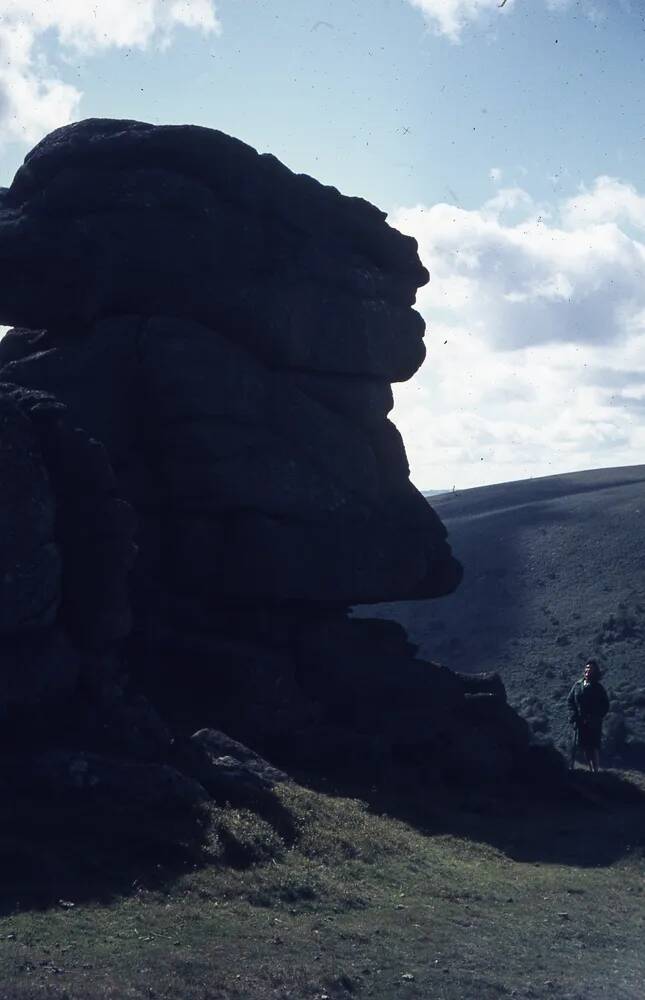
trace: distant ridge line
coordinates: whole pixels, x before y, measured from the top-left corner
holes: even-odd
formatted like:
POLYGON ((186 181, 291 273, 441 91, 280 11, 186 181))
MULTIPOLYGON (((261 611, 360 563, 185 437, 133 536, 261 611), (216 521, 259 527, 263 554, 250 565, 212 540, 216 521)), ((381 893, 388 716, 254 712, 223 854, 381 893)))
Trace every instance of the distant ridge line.
POLYGON ((452 491, 431 496, 434 504, 438 502, 440 516, 451 517, 498 512, 532 504, 557 500, 570 496, 645 483, 645 465, 589 470, 508 482, 452 491))
POLYGON ((540 483, 549 480, 561 480, 569 477, 603 475, 626 473, 637 473, 628 478, 625 482, 637 482, 645 478, 645 464, 635 464, 637 465, 614 467, 601 467, 585 470, 580 470, 564 473, 556 473, 545 476, 539 476, 521 479, 461 488, 457 489, 453 487, 446 489, 419 489, 423 496, 450 494, 462 494, 477 490, 496 489, 502 487, 514 487, 530 483, 540 483))

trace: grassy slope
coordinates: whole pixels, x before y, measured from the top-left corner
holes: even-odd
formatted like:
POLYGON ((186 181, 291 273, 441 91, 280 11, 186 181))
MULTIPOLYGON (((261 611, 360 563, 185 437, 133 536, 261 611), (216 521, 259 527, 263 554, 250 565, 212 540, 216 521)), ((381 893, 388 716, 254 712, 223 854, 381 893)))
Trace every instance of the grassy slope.
MULTIPOLYGON (((625 787, 645 793, 643 778, 633 775, 628 787, 609 774, 592 788, 579 773, 570 800, 514 806, 490 799, 437 800, 426 805, 425 816, 403 821, 403 809, 392 802, 374 802, 370 810, 361 802, 293 787, 280 788, 284 808, 294 815, 297 838, 286 847, 273 828, 253 814, 230 809, 214 809, 201 851, 184 849, 180 865, 155 850, 138 861, 130 854, 129 871, 108 836, 93 843, 85 834, 69 845, 63 872, 59 859, 40 909, 27 899, 16 900, 4 881, 4 915, 0 917, 0 998, 174 998, 174 1000, 269 1000, 270 999, 373 997, 375 1000, 480 1000, 499 997, 553 997, 555 1000, 640 1000, 645 979, 645 796, 625 800, 625 787), (223 863, 234 843, 238 868, 223 863), (94 874, 78 850, 84 837, 94 874), (110 893, 111 864, 120 869, 110 893)), ((38 842, 38 821, 22 837, 23 864, 43 862, 37 855, 52 843, 51 832, 38 842)), ((0 831, 0 856, 17 847, 0 831)))
POLYGON ((633 737, 645 741, 645 562, 645 465, 550 477, 463 491, 433 498, 431 502, 447 526, 453 550, 466 566, 463 584, 455 594, 440 600, 385 604, 357 609, 360 614, 398 619, 420 647, 420 655, 465 672, 499 670, 505 682, 511 702, 546 736, 562 742, 567 728, 566 696, 587 657, 598 657, 606 668, 606 684, 633 737))

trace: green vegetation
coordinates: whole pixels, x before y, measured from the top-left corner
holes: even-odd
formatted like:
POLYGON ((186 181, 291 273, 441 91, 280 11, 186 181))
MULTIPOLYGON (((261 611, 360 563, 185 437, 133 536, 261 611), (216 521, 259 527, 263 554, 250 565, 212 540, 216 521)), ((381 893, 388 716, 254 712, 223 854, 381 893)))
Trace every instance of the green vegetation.
POLYGON ((645 638, 645 601, 640 522, 645 466, 624 469, 595 470, 478 488, 432 498, 432 505, 447 526, 450 546, 466 568, 462 584, 453 594, 438 601, 395 602, 355 608, 357 616, 388 618, 404 626, 411 642, 418 644, 420 657, 466 673, 499 672, 511 705, 526 718, 536 739, 552 742, 565 752, 571 736, 566 698, 590 657, 600 662, 613 716, 607 720, 604 761, 618 768, 645 770, 645 693, 641 676, 645 638))
POLYGON ((162 833, 142 819, 133 833, 131 817, 71 815, 60 805, 57 821, 27 814, 7 821, 0 836, 3 865, 3 914, 0 918, 0 999, 98 1000, 105 997, 187 1000, 314 1000, 367 997, 377 1000, 487 1000, 499 997, 640 1000, 645 976, 645 781, 641 775, 602 774, 596 783, 578 771, 566 797, 549 802, 454 794, 432 799, 421 815, 408 816, 402 803, 351 799, 289 785, 278 788, 281 820, 231 808, 212 808, 200 824, 168 824, 162 833))

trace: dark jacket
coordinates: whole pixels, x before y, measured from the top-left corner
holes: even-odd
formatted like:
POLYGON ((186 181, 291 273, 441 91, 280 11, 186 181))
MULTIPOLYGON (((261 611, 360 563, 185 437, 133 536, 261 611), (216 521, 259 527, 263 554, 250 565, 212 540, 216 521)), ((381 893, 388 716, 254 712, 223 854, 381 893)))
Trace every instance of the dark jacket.
POLYGON ((570 713, 570 722, 576 724, 593 724, 599 726, 609 709, 609 700, 603 685, 598 681, 593 681, 585 686, 583 680, 579 680, 573 685, 567 700, 570 713))

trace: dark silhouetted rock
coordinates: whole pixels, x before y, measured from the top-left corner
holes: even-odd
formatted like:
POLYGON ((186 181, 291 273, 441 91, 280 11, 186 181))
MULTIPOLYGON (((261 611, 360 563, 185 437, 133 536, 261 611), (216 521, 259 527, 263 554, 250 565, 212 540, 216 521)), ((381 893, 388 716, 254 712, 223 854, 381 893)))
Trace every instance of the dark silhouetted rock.
POLYGON ((419 263, 415 241, 389 228, 382 213, 361 199, 347 198, 307 177, 294 175, 278 161, 216 131, 192 126, 157 126, 125 121, 90 120, 52 132, 32 151, 4 197, 0 219, 0 254, 4 276, 0 284, 0 319, 33 327, 69 325, 84 328, 105 316, 130 313, 174 316, 199 321, 227 333, 275 366, 379 376, 391 381, 411 376, 423 359, 423 320, 411 310, 416 288, 427 281, 427 273, 419 263), (34 298, 27 264, 38 267, 39 295, 34 298))
POLYGON ((276 768, 251 749, 221 732, 211 729, 202 729, 193 734, 191 738, 191 744, 200 748, 212 759, 217 760, 223 759, 235 761, 244 766, 249 775, 253 776, 264 786, 269 787, 277 783, 288 781, 288 775, 276 768))
POLYGON ((216 801, 270 812, 282 809, 272 792, 276 784, 290 780, 287 775, 270 764, 259 755, 239 742, 216 730, 202 729, 193 735, 180 751, 179 760, 182 771, 192 775, 209 793, 216 801))
POLYGON ((68 404, 76 422, 107 447, 122 492, 142 516, 139 606, 154 590, 145 580, 160 575, 162 591, 198 592, 219 600, 339 604, 442 594, 455 588, 461 572, 445 540, 444 528, 411 484, 401 436, 386 418, 393 402, 389 382, 410 377, 423 359, 423 322, 411 307, 417 287, 428 279, 411 240, 388 227, 383 214, 365 202, 343 196, 220 133, 200 128, 92 120, 54 132, 34 149, 0 204, 0 260, 6 260, 6 280, 0 275, 0 319, 45 328, 39 333, 21 327, 0 344, 1 377, 27 387, 48 390, 68 404), (28 281, 28 273, 38 273, 38 295, 28 281))
POLYGON ((60 712, 77 687, 83 668, 83 657, 60 627, 48 626, 28 632, 22 631, 0 637, 0 716, 5 733, 0 735, 0 743, 6 745, 7 741, 2 739, 2 735, 11 737, 15 726, 26 727, 31 735, 36 719, 40 728, 43 724, 43 717, 49 717, 50 725, 54 715, 60 712))
POLYGON ((28 757, 22 757, 15 762, 12 770, 6 766, 9 761, 0 762, 0 780, 6 786, 23 787, 27 785, 46 794, 57 793, 101 800, 118 808, 124 804, 134 804, 142 811, 153 810, 159 814, 197 808, 208 799, 208 793, 199 783, 168 765, 160 764, 142 764, 85 752, 58 750, 51 750, 28 757))
POLYGON ((403 629, 389 622, 351 620, 353 604, 441 596, 454 590, 462 577, 439 517, 411 483, 402 437, 390 419, 393 382, 409 378, 424 360, 423 321, 413 307, 417 289, 428 280, 414 240, 391 229, 379 209, 288 170, 275 159, 211 129, 92 119, 53 132, 30 153, 9 189, 0 192, 0 321, 18 325, 0 341, 0 478, 12 484, 0 500, 0 658, 0 710, 20 721, 34 704, 52 720, 41 729, 41 753, 23 746, 24 772, 44 788, 159 806, 164 800, 190 809, 208 796, 257 809, 286 831, 289 824, 273 787, 290 769, 319 771, 370 784, 408 773, 423 787, 438 779, 496 782, 516 774, 529 742, 527 726, 509 709, 499 677, 463 678, 436 664, 419 660, 403 629))
POLYGON ((10 635, 23 629, 47 626, 60 619, 78 642, 99 646, 127 635, 131 625, 127 577, 133 562, 135 521, 130 506, 118 496, 115 478, 103 446, 70 424, 66 408, 44 392, 23 390, 0 382, 0 403, 3 434, 0 438, 3 489, 1 514, 4 537, 0 554, 0 580, 7 589, 0 620, 5 620, 3 631, 10 635))
POLYGON ((133 541, 135 522, 131 507, 118 496, 116 481, 104 447, 70 423, 68 409, 48 394, 0 383, 0 476, 3 486, 0 496, 0 579, 2 586, 0 618, 0 694, 1 742, 4 753, 20 748, 27 760, 34 747, 100 749, 134 758, 160 760, 167 756, 171 740, 151 706, 124 689, 123 666, 113 648, 130 633, 131 623, 129 576, 135 553, 133 541))
POLYGON ((458 677, 467 696, 485 694, 494 696, 503 702, 506 702, 506 691, 501 676, 496 672, 490 672, 474 674, 459 673, 455 672, 458 677))
POLYGON ((15 394, 0 393, 0 547, 0 636, 53 624, 61 597, 62 577, 60 550, 54 537, 55 501, 44 466, 37 430, 26 413, 22 412, 15 394))

